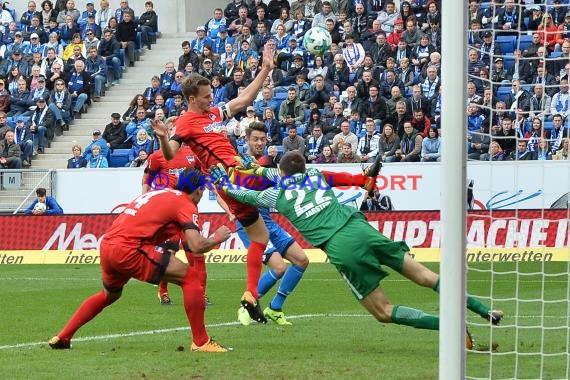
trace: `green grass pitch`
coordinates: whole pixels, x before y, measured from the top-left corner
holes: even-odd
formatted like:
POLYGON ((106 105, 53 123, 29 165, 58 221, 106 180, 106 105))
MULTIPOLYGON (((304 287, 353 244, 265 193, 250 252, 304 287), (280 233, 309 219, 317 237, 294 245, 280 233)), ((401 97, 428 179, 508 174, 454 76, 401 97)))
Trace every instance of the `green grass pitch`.
MULTIPOLYGON (((2 266, 0 280, 2 295, 0 314, 0 369, 3 378, 20 379, 299 379, 438 379, 438 332, 377 323, 356 301, 330 264, 311 264, 303 280, 285 304, 285 311, 293 326, 280 327, 274 324, 243 326, 237 324, 236 311, 244 285, 244 265, 209 265, 208 293, 215 305, 207 308, 206 318, 210 335, 225 345, 233 347, 235 352, 227 354, 199 354, 189 352, 190 337, 179 288, 171 285, 174 306, 159 306, 155 287, 135 281, 128 283, 122 298, 76 334, 72 350, 53 351, 46 345, 47 340, 59 331, 83 299, 100 289, 99 267, 90 265, 2 266)), ((469 292, 487 298, 492 290, 496 307, 505 310, 504 327, 490 329, 480 317, 468 312, 468 321, 478 346, 483 349, 493 343, 498 344, 497 353, 471 352, 467 355, 467 375, 480 378, 527 378, 560 379, 568 377, 569 313, 567 276, 544 277, 537 275, 518 276, 518 287, 515 273, 491 277, 489 273, 469 271, 469 292), (533 355, 532 352, 557 353, 562 355, 533 355), (539 301, 544 293, 546 300, 559 302, 543 303, 539 301), (517 296, 523 303, 505 300, 517 296), (533 328, 542 324, 550 329, 533 328), (516 357, 514 350, 526 355, 516 357)), ((415 286, 396 273, 381 283, 393 303, 406 304, 433 313, 438 313, 438 297, 433 291, 415 286)), ((543 269, 549 273, 565 273, 568 263, 546 263, 543 269)), ((541 264, 519 264, 518 271, 531 272, 543 270, 541 264)), ((514 264, 494 264, 495 273, 515 270, 514 264)), ((261 300, 263 308, 269 301, 271 293, 261 300)), ((480 263, 477 268, 484 269, 489 267, 480 263)))

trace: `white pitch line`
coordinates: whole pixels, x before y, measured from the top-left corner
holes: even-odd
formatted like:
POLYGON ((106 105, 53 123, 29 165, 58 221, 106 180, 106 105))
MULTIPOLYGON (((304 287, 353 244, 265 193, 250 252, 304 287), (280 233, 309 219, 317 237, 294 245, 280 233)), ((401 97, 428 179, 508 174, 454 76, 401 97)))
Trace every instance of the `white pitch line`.
MULTIPOLYGON (((184 327, 179 327, 166 329, 162 329, 142 331, 138 331, 120 334, 112 334, 97 336, 73 338, 73 342, 97 341, 102 340, 108 340, 120 338, 139 336, 149 335, 161 333, 166 333, 190 330, 188 326, 184 327)), ((306 314, 294 316, 287 316, 288 319, 295 319, 323 317, 370 317, 370 314, 330 314, 306 314)), ((26 348, 44 345, 48 345, 46 341, 40 342, 21 343, 12 345, 4 345, 0 346, 0 350, 26 348)), ((212 328, 232 326, 237 326, 241 324, 237 322, 229 322, 207 325, 206 328, 212 328)))
MULTIPOLYGON (((141 331, 119 334, 112 334, 96 336, 74 338, 72 342, 81 342, 107 340, 129 337, 142 336, 162 333, 166 333, 191 330, 188 326, 165 329, 161 329, 141 331)), ((355 318, 372 317, 368 314, 354 314, 332 313, 328 313, 324 314, 307 314, 287 316, 288 319, 320 318, 324 317, 343 318, 355 318)), ((38 346, 47 345, 47 342, 44 341, 40 342, 21 343, 12 345, 4 345, 0 346, 0 350, 27 348, 38 346)), ((206 327, 210 329, 220 327, 235 326, 239 326, 240 322, 227 322, 207 325, 206 327)), ((552 319, 561 318, 566 319, 566 317, 556 316, 538 316, 524 315, 522 316, 518 316, 519 319, 530 319, 545 318, 552 319)), ((510 318, 515 318, 515 316, 507 316, 510 318)))

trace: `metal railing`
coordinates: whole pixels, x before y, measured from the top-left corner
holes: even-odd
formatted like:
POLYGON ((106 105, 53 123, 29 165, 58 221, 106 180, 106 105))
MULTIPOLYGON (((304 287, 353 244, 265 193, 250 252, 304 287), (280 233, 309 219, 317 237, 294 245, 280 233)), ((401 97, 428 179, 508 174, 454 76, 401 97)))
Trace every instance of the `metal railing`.
POLYGON ((55 175, 55 170, 51 169, 0 169, 0 213, 11 213, 15 214, 24 210, 35 197, 35 190, 40 187, 46 188, 48 195, 53 194, 55 175))

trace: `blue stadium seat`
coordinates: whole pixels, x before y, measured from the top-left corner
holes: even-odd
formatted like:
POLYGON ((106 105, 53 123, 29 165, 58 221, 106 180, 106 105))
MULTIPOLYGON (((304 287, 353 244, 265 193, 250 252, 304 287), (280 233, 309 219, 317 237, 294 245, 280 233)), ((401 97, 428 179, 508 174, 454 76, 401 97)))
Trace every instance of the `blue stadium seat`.
POLYGON ((158 25, 158 14, 157 16, 157 24, 153 31, 148 33, 150 42, 152 43, 156 43, 156 39, 162 34, 159 32, 158 25))
POLYGON ((516 45, 516 36, 497 36, 495 41, 498 45, 499 43, 500 49, 502 54, 513 53, 516 45))
POLYGON ((514 65, 514 55, 512 54, 507 54, 503 56, 504 68, 507 72, 509 70, 512 65, 514 65))
POLYGON ((532 35, 520 35, 518 41, 518 46, 521 51, 524 51, 532 42, 532 35))
POLYGON ((310 120, 311 110, 309 108, 305 108, 304 111, 304 122, 308 122, 310 121, 309 118, 310 120))
POLYGON ((553 128, 553 122, 551 121, 544 121, 543 124, 543 129, 546 131, 551 131, 553 128))
POLYGON ((277 101, 282 101, 286 99, 287 97, 287 93, 286 91, 284 92, 275 92, 274 95, 274 99, 277 101))
POLYGON ((555 51, 551 53, 550 52, 549 58, 558 58, 562 55, 562 51, 555 51))
POLYGON ((9 127, 16 128, 16 120, 18 117, 22 117, 23 120, 25 125, 28 125, 31 118, 30 116, 19 116, 15 117, 11 116, 13 117, 7 117, 7 121, 6 121, 9 127))
POLYGON ((109 160, 109 167, 125 167, 125 166, 129 161, 129 157, 130 149, 114 149, 111 153, 110 151, 109 160))
POLYGON ((500 101, 504 101, 507 96, 511 91, 511 87, 504 86, 497 88, 497 96, 500 101))
POLYGON ((282 145, 278 145, 276 146, 278 154, 283 154, 283 147, 282 145))

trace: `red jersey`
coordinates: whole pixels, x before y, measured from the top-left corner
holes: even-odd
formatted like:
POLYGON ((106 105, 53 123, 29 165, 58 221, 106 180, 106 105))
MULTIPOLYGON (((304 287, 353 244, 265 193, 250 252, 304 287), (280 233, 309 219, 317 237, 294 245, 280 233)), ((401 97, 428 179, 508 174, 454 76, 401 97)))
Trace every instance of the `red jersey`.
POLYGON ((186 168, 192 168, 196 166, 196 159, 194 154, 190 148, 186 145, 182 145, 172 160, 165 160, 162 150, 157 150, 148 157, 145 172, 149 175, 146 183, 153 189, 175 188, 174 187, 177 183, 179 174, 186 168))
POLYGON ((222 111, 219 107, 212 107, 209 112, 200 114, 190 111, 186 112, 175 121, 171 139, 177 141, 179 144, 186 143, 196 155, 202 166, 206 171, 211 166, 221 162, 225 167, 234 166, 238 163, 234 157, 238 154, 226 136, 223 123, 224 118, 222 111))
POLYGON ((178 240, 182 231, 189 229, 195 229, 199 231, 198 211, 196 205, 188 198, 187 194, 176 190, 165 189, 146 193, 133 200, 115 220, 103 238, 109 243, 133 247, 139 247, 145 245, 159 245, 168 240, 178 240))

